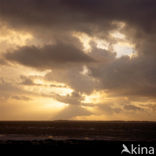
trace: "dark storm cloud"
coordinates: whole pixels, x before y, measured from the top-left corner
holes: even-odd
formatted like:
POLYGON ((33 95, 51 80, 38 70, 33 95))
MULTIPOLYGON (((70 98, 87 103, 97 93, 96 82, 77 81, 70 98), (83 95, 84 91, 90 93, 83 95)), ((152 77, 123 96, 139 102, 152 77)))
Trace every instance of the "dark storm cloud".
MULTIPOLYGON (((33 0, 14 0, 9 3, 8 3, 4 0, 0 0, 0 16, 3 20, 8 21, 10 25, 14 27, 29 28, 35 27, 35 29, 43 27, 54 30, 58 29, 61 30, 66 30, 70 31, 73 30, 91 32, 93 31, 93 26, 99 24, 91 23, 96 21, 87 13, 81 12, 81 10, 74 10, 74 6, 70 1, 62 0, 53 0, 55 1, 47 0, 43 1, 33 0)), ((109 24, 105 23, 107 29, 112 25, 110 24, 109 24)))
POLYGON ((94 60, 90 57, 82 52, 81 50, 76 48, 71 45, 58 44, 56 45, 48 45, 42 48, 34 47, 35 46, 29 47, 23 47, 15 51, 10 53, 6 53, 5 56, 8 60, 14 61, 20 63, 24 65, 41 69, 46 69, 55 67, 56 68, 60 67, 63 68, 64 66, 68 66, 71 64, 82 63, 80 64, 94 62, 94 60))
POLYGON ((43 1, 39 0, 13 0, 8 3, 6 0, 0 0, 0 19, 6 21, 10 26, 34 32, 41 37, 41 36, 47 39, 52 38, 54 32, 56 38, 60 38, 60 40, 69 42, 68 46, 63 44, 58 44, 54 46, 46 46, 42 48, 32 47, 24 47, 12 53, 7 53, 6 58, 12 61, 15 61, 24 65, 41 69, 56 68, 68 65, 69 70, 65 69, 60 72, 55 70, 47 76, 49 80, 64 82, 68 84, 77 91, 84 92, 93 91, 97 87, 95 84, 100 81, 102 89, 115 94, 116 92, 121 95, 127 96, 131 95, 142 96, 149 96, 156 97, 156 87, 155 83, 156 77, 156 44, 156 19, 155 21, 156 13, 156 0, 76 0, 53 0, 55 1, 47 0, 43 1), (105 39, 109 38, 108 35, 111 30, 115 30, 120 26, 112 23, 115 21, 123 22, 127 24, 123 30, 129 40, 135 44, 138 56, 131 59, 128 57, 115 58, 115 55, 104 50, 98 51, 94 48, 90 54, 90 57, 77 48, 72 41, 70 32, 75 31, 87 33, 94 36, 99 36, 105 39), (95 60, 101 60, 93 65, 87 65, 91 73, 88 76, 80 74, 81 68, 73 68, 73 66, 69 66, 69 64, 77 63, 82 65, 93 61, 93 56, 95 60), (67 35, 71 39, 67 40, 67 35), (94 78, 98 81, 93 81, 94 78))
POLYGON ((81 106, 85 105, 87 105, 82 102, 84 99, 80 93, 74 91, 71 95, 62 96, 57 94, 53 94, 52 97, 58 101, 69 105, 65 108, 52 119, 56 119, 54 120, 62 119, 71 119, 78 116, 82 116, 91 115, 92 113, 86 109, 81 106))
POLYGON ((8 3, 6 0, 0 0, 0 17, 8 22, 12 25, 16 27, 17 26, 29 27, 33 26, 38 27, 46 27, 55 29, 61 28, 65 30, 76 30, 85 32, 89 32, 107 30, 112 28, 111 22, 115 20, 116 21, 124 21, 130 24, 134 25, 143 29, 144 31, 149 32, 155 31, 156 21, 155 23, 154 17, 156 16, 155 7, 156 9, 156 4, 155 0, 117 0, 119 1, 113 0, 77 0, 79 1, 71 0, 47 0, 43 1, 39 0, 13 0, 8 3), (93 28, 97 28, 101 30, 93 30, 93 28))
POLYGON ((56 94, 51 95, 54 97, 52 98, 54 98, 58 101, 71 105, 80 105, 83 103, 81 101, 85 99, 81 96, 81 94, 77 92, 72 92, 72 94, 71 95, 63 96, 56 94))
POLYGON ((147 96, 156 97, 156 87, 155 83, 156 77, 156 64, 155 62, 156 58, 152 56, 153 57, 147 58, 149 57, 137 57, 131 59, 127 56, 116 59, 108 64, 102 64, 98 66, 93 67, 93 66, 90 68, 92 72, 91 72, 95 78, 99 79, 102 84, 104 90, 105 89, 114 92, 121 95, 136 96, 147 96))
POLYGON ((48 73, 45 77, 48 81, 55 81, 67 84, 69 86, 73 89, 78 92, 84 93, 88 93, 88 94, 92 92, 92 91, 97 89, 101 87, 100 86, 99 81, 95 80, 93 77, 88 74, 84 75, 83 73, 82 75, 83 67, 81 66, 76 67, 74 66, 69 67, 71 68, 66 68, 63 70, 61 70, 53 69, 52 72, 48 73))
POLYGON ((156 6, 156 2, 153 0, 118 0, 120 1, 112 0, 82 0, 76 1, 70 0, 66 0, 62 2, 72 9, 72 11, 79 12, 80 12, 85 15, 86 19, 91 22, 100 22, 102 27, 103 20, 111 20, 124 21, 129 23, 130 24, 135 25, 142 28, 148 32, 155 31, 155 26, 156 22, 154 18, 156 14, 155 10, 156 6))

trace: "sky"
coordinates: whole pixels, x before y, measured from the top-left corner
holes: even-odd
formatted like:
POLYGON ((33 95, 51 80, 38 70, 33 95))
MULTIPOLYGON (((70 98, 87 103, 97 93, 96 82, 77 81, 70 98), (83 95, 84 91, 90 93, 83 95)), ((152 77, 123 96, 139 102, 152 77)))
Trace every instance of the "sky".
POLYGON ((8 1, 4 0, 0 0, 0 120, 121 120, 156 121, 156 28, 156 0, 43 0, 14 0, 8 1))

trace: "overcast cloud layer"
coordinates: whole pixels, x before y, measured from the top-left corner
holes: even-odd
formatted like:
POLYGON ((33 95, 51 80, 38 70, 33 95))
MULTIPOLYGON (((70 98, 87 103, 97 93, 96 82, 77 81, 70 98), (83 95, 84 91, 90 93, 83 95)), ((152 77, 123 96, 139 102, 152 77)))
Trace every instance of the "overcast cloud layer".
MULTIPOLYGON (((5 0, 0 0, 0 23, 5 29, 14 31, 16 35, 20 32, 28 33, 33 38, 28 41, 27 38, 21 46, 20 42, 16 45, 6 41, 0 40, 0 46, 4 46, 0 52, 0 62, 1 68, 7 68, 1 70, 1 75, 0 91, 3 102, 0 106, 4 108, 8 103, 7 94, 11 98, 18 100, 28 101, 34 96, 45 98, 51 98, 66 105, 66 107, 51 117, 48 115, 46 119, 92 119, 109 120, 117 118, 123 120, 155 120, 156 94, 156 28, 156 0, 60 0, 13 0, 9 2, 5 0), (73 91, 65 95, 60 94, 54 90, 49 90, 46 88, 60 88, 56 84, 49 86, 46 84, 39 84, 35 80, 39 78, 49 83, 62 83, 73 91), (46 72, 42 77, 37 75, 31 76, 29 74, 21 72, 22 68, 26 68, 38 72, 46 72), (8 68, 19 69, 14 75, 19 82, 14 80, 12 74, 4 72, 8 68), (126 54, 126 49, 121 48, 126 45, 133 47, 131 56, 126 54), (90 95, 100 93, 100 96, 90 101, 85 101, 90 95), (109 47, 98 47, 98 41, 107 43, 109 47), (118 57, 118 51, 112 48, 117 44, 119 45, 118 50, 123 54, 118 57), (84 48, 85 44, 89 45, 90 50, 85 52, 84 48), (37 91, 39 86, 44 88, 40 89, 46 91, 42 93, 37 91), (119 34, 116 38, 110 35, 116 32, 119 34), (32 84, 23 83, 23 77, 32 84), (35 87, 26 91, 28 86, 35 87), (83 35, 88 37, 90 41, 83 37, 83 35), (9 81, 5 78, 10 76, 9 81), (124 39, 120 36, 124 34, 124 39)), ((37 119, 41 119, 42 115, 38 115, 37 119)), ((2 32, 1 36, 5 36, 2 32)), ((7 107, 5 109, 7 115, 7 107)))

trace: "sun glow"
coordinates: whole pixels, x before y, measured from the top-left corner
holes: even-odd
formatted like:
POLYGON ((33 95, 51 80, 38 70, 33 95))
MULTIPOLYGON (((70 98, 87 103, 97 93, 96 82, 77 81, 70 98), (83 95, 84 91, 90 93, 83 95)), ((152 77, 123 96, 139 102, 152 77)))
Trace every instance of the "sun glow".
POLYGON ((117 31, 110 33, 110 36, 117 39, 125 39, 125 35, 117 31))
POLYGON ((53 99, 51 98, 53 97, 49 98, 51 97, 47 98, 43 97, 44 98, 40 97, 39 98, 35 98, 33 102, 34 103, 35 103, 39 104, 38 109, 45 110, 51 109, 56 111, 57 110, 63 109, 68 106, 68 105, 57 101, 53 99))
POLYGON ((1 26, 0 33, 0 44, 2 48, 0 50, 1 54, 2 53, 6 51, 11 48, 12 49, 14 49, 18 47, 26 46, 33 38, 32 34, 28 33, 29 32, 19 31, 15 30, 7 27, 8 26, 1 26))
POLYGON ((127 42, 119 42, 113 45, 113 49, 116 53, 118 58, 119 57, 126 55, 131 57, 133 54, 135 50, 134 47, 135 46, 127 42))
POLYGON ((91 50, 90 42, 91 40, 91 36, 90 38, 87 34, 78 32, 73 32, 73 36, 79 39, 80 41, 83 45, 84 49, 82 49, 86 52, 90 52, 91 50))
POLYGON ((103 40, 96 37, 91 37, 88 35, 84 33, 74 32, 73 35, 74 37, 78 38, 83 45, 84 49, 83 50, 87 53, 91 52, 92 48, 91 44, 89 43, 93 42, 95 43, 97 48, 102 49, 108 50, 109 48, 109 43, 105 40, 103 38, 103 40))
POLYGON ((91 37, 84 33, 74 32, 73 35, 74 37, 78 38, 83 45, 84 49, 82 50, 87 53, 91 52, 92 48, 91 42, 94 42, 96 46, 98 49, 102 49, 110 51, 116 52, 116 57, 120 57, 126 55, 131 57, 134 56, 134 51, 135 51, 134 47, 136 47, 131 43, 129 42, 125 35, 126 34, 121 33, 120 30, 121 29, 125 26, 121 23, 121 27, 120 25, 119 30, 115 30, 111 32, 110 32, 109 36, 114 40, 115 40, 115 42, 107 41, 103 39, 100 39, 96 37, 91 37))
POLYGON ((92 94, 88 95, 84 95, 85 99, 84 97, 83 103, 92 103, 96 104, 101 103, 102 100, 100 99, 103 99, 104 96, 106 99, 107 95, 107 94, 103 92, 94 91, 92 94))

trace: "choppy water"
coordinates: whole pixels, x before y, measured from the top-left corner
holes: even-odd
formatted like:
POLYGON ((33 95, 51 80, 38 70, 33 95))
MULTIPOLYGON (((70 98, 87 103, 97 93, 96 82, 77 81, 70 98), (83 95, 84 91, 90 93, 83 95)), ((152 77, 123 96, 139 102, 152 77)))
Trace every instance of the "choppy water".
POLYGON ((47 139, 58 140, 67 140, 71 139, 82 140, 99 140, 120 141, 156 141, 156 122, 102 122, 72 121, 55 121, 51 122, 0 122, 0 141, 15 140, 43 140, 47 139))

